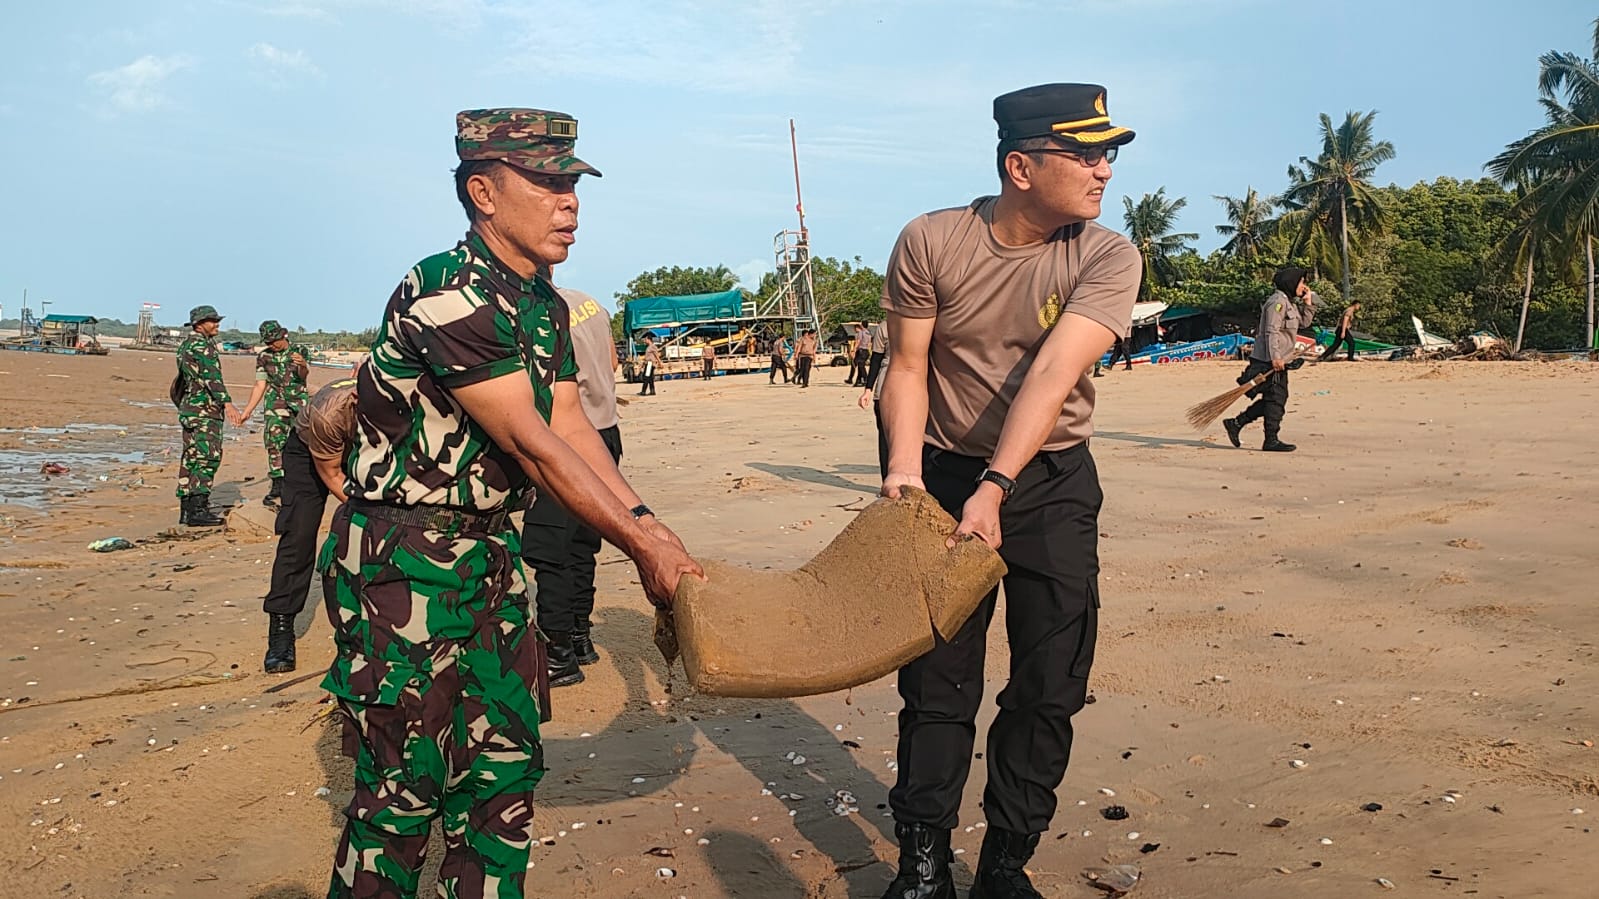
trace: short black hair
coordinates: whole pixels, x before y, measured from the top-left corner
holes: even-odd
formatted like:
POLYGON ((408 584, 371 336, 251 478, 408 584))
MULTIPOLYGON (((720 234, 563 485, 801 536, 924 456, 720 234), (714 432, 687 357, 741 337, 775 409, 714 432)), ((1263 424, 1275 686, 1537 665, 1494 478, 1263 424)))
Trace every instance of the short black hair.
POLYGON ((1051 137, 1033 137, 1000 141, 997 150, 996 168, 1002 185, 1007 179, 1006 159, 1011 152, 1019 152, 1029 156, 1035 163, 1042 165, 1045 157, 1037 151, 1060 147, 1059 143, 1051 137))
POLYGON ((467 192, 467 182, 472 176, 481 174, 499 183, 501 163, 497 160, 469 160, 461 162, 454 172, 454 178, 457 197, 470 222, 477 222, 481 214, 467 192))

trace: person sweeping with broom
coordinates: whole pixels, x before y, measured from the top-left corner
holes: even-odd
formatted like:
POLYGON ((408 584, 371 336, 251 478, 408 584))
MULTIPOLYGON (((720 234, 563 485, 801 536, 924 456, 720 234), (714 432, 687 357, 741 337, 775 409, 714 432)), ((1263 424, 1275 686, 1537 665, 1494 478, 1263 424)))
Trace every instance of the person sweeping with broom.
POLYGON ((1279 433, 1289 393, 1288 370, 1296 355, 1296 334, 1312 317, 1319 300, 1306 283, 1307 269, 1287 266, 1276 273, 1273 280, 1276 291, 1264 302, 1249 364, 1237 380, 1241 386, 1266 373, 1265 380, 1245 393, 1256 400, 1239 416, 1222 421, 1233 447, 1241 447, 1240 433, 1245 426, 1258 419, 1264 419, 1265 436, 1262 450, 1268 452, 1293 452, 1297 446, 1279 440, 1279 433))

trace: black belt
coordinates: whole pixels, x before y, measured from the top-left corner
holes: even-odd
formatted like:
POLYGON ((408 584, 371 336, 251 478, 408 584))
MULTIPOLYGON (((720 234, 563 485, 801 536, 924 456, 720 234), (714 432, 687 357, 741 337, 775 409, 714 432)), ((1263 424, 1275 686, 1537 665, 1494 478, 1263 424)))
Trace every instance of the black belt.
POLYGON ((404 506, 351 497, 346 503, 350 511, 393 524, 421 527, 425 529, 458 533, 478 533, 488 535, 501 533, 508 528, 510 512, 503 510, 488 512, 478 512, 434 505, 404 506))

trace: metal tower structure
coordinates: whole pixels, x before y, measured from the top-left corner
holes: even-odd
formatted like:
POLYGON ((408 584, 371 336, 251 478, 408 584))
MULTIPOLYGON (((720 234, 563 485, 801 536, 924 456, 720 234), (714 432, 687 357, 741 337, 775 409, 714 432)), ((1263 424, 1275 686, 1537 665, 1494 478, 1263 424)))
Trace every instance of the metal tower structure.
POLYGON ((774 251, 778 289, 771 297, 756 301, 755 316, 760 317, 774 317, 794 320, 796 332, 810 329, 820 332, 820 321, 816 304, 808 234, 805 224, 797 154, 797 137, 794 122, 790 119, 791 153, 793 161, 796 193, 796 209, 799 225, 798 230, 782 230, 774 237, 774 251))

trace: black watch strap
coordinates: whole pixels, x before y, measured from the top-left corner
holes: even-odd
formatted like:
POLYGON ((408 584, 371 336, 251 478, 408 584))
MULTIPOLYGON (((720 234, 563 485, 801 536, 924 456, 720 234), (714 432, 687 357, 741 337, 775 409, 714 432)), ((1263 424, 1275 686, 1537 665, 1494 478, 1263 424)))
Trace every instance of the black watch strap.
POLYGON ((985 469, 978 479, 978 483, 987 482, 992 483, 999 487, 1002 491, 1001 503, 1008 501, 1016 488, 1015 480, 990 469, 985 469))
POLYGON ((653 511, 646 505, 641 503, 629 510, 635 520, 637 520, 647 515, 654 515, 653 511))

